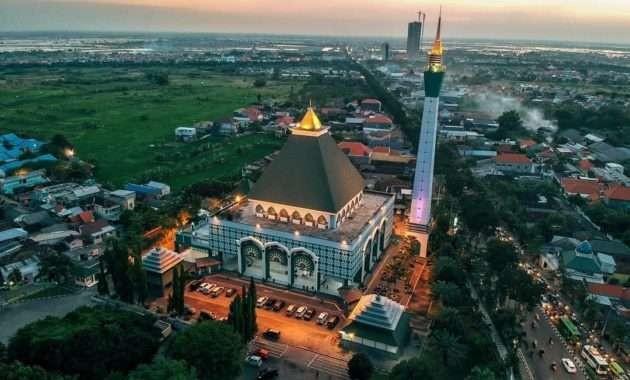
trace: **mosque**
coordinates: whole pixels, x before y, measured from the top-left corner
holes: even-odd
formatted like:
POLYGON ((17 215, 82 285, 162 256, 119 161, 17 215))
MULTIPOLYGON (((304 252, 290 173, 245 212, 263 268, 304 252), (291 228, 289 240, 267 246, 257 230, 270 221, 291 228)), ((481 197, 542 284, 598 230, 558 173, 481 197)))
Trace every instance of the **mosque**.
POLYGON ((339 296, 339 288, 360 286, 388 246, 392 232, 394 208, 394 195, 366 190, 364 180, 321 123, 313 108, 309 107, 299 124, 295 127, 279 154, 264 171, 247 196, 232 206, 202 223, 177 233, 177 248, 190 248, 198 253, 219 260, 223 269, 281 286, 339 296))

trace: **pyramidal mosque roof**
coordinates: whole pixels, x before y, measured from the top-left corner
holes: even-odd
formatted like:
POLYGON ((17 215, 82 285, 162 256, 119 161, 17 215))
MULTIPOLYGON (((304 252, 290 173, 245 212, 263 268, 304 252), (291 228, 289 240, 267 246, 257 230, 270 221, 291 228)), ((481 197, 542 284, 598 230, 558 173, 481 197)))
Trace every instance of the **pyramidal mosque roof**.
POLYGON ((161 247, 156 247, 143 257, 142 262, 143 267, 146 271, 154 273, 162 274, 173 268, 178 264, 183 261, 183 258, 175 252, 161 247))
POLYGON ((350 315, 349 319, 358 323, 392 331, 396 331, 399 322, 405 310, 405 307, 386 297, 374 294, 362 296, 355 308, 350 315))
POLYGON ((296 207, 333 213, 337 212, 365 188, 363 178, 319 121, 313 109, 309 107, 303 119, 293 131, 278 155, 264 171, 248 195, 250 199, 269 202, 296 207))

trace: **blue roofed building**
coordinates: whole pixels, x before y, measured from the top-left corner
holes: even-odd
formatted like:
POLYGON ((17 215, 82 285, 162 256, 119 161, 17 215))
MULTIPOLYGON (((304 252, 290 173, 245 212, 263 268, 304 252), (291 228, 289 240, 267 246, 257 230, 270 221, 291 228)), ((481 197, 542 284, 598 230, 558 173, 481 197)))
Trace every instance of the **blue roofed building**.
POLYGON ((0 135, 0 161, 4 161, 8 160, 17 159, 25 152, 31 152, 35 153, 39 151, 44 143, 38 140, 30 138, 28 139, 23 139, 12 133, 0 135))
MULTIPOLYGON (((593 248, 588 241, 583 241, 573 250, 569 250, 562 252, 562 265, 565 271, 565 275, 569 278, 574 280, 591 282, 596 283, 604 283, 604 270, 602 270, 602 264, 599 258, 594 252, 593 248)), ((608 268, 610 263, 607 263, 608 268)))

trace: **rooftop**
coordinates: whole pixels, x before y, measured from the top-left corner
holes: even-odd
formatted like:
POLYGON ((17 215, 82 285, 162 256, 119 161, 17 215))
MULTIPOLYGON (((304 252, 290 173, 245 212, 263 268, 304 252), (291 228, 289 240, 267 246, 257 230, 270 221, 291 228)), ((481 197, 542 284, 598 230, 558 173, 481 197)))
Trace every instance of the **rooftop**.
POLYGON ((496 158, 496 163, 511 164, 532 164, 531 160, 524 154, 510 153, 500 153, 496 158))
POLYGON ((153 249, 146 255, 142 259, 142 264, 144 269, 149 272, 161 274, 166 272, 180 263, 184 259, 175 252, 161 247, 153 249))
MULTIPOLYGON (((252 226, 260 226, 261 229, 269 229, 294 234, 297 230, 301 236, 307 236, 337 242, 345 241, 349 244, 359 237, 361 233, 372 220, 382 209, 393 196, 390 194, 366 191, 363 196, 362 203, 351 216, 344 221, 340 226, 335 229, 322 229, 277 221, 257 217, 252 203, 245 201, 229 210, 228 214, 232 217, 233 222, 245 224, 252 226)), ((203 239, 208 232, 204 229, 198 229, 194 232, 203 239)), ((221 219, 230 220, 227 215, 221 219)), ((216 223, 221 223, 217 218, 216 223)))

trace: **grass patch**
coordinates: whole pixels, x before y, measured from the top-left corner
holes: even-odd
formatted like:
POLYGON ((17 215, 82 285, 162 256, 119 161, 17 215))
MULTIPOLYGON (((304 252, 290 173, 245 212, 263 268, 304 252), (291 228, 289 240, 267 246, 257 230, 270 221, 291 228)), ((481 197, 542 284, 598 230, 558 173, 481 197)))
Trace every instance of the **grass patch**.
MULTIPOLYGON (((0 132, 5 133, 12 132, 46 139, 57 133, 63 134, 75 144, 78 157, 96 164, 96 176, 99 181, 117 186, 140 178, 146 172, 158 166, 167 166, 173 172, 159 179, 170 181, 175 189, 192 181, 219 177, 227 172, 232 173, 247 160, 256 159, 269 153, 274 144, 262 143, 254 146, 240 158, 225 157, 224 165, 207 167, 190 174, 174 160, 158 160, 156 156, 177 152, 186 152, 196 146, 174 142, 174 129, 200 121, 220 119, 231 115, 234 110, 254 102, 259 98, 283 101, 288 97, 292 86, 297 92, 304 83, 292 81, 268 81, 265 87, 253 88, 254 79, 222 74, 200 68, 170 66, 129 68, 109 67, 75 68, 71 67, 10 69, 0 70, 0 132), (145 72, 157 71, 169 73, 169 85, 160 86, 147 79, 145 72), (181 181, 176 172, 184 170, 181 181)), ((252 144, 252 137, 233 140, 234 144, 252 144)), ((226 148, 225 153, 229 156, 233 151, 226 148)))

